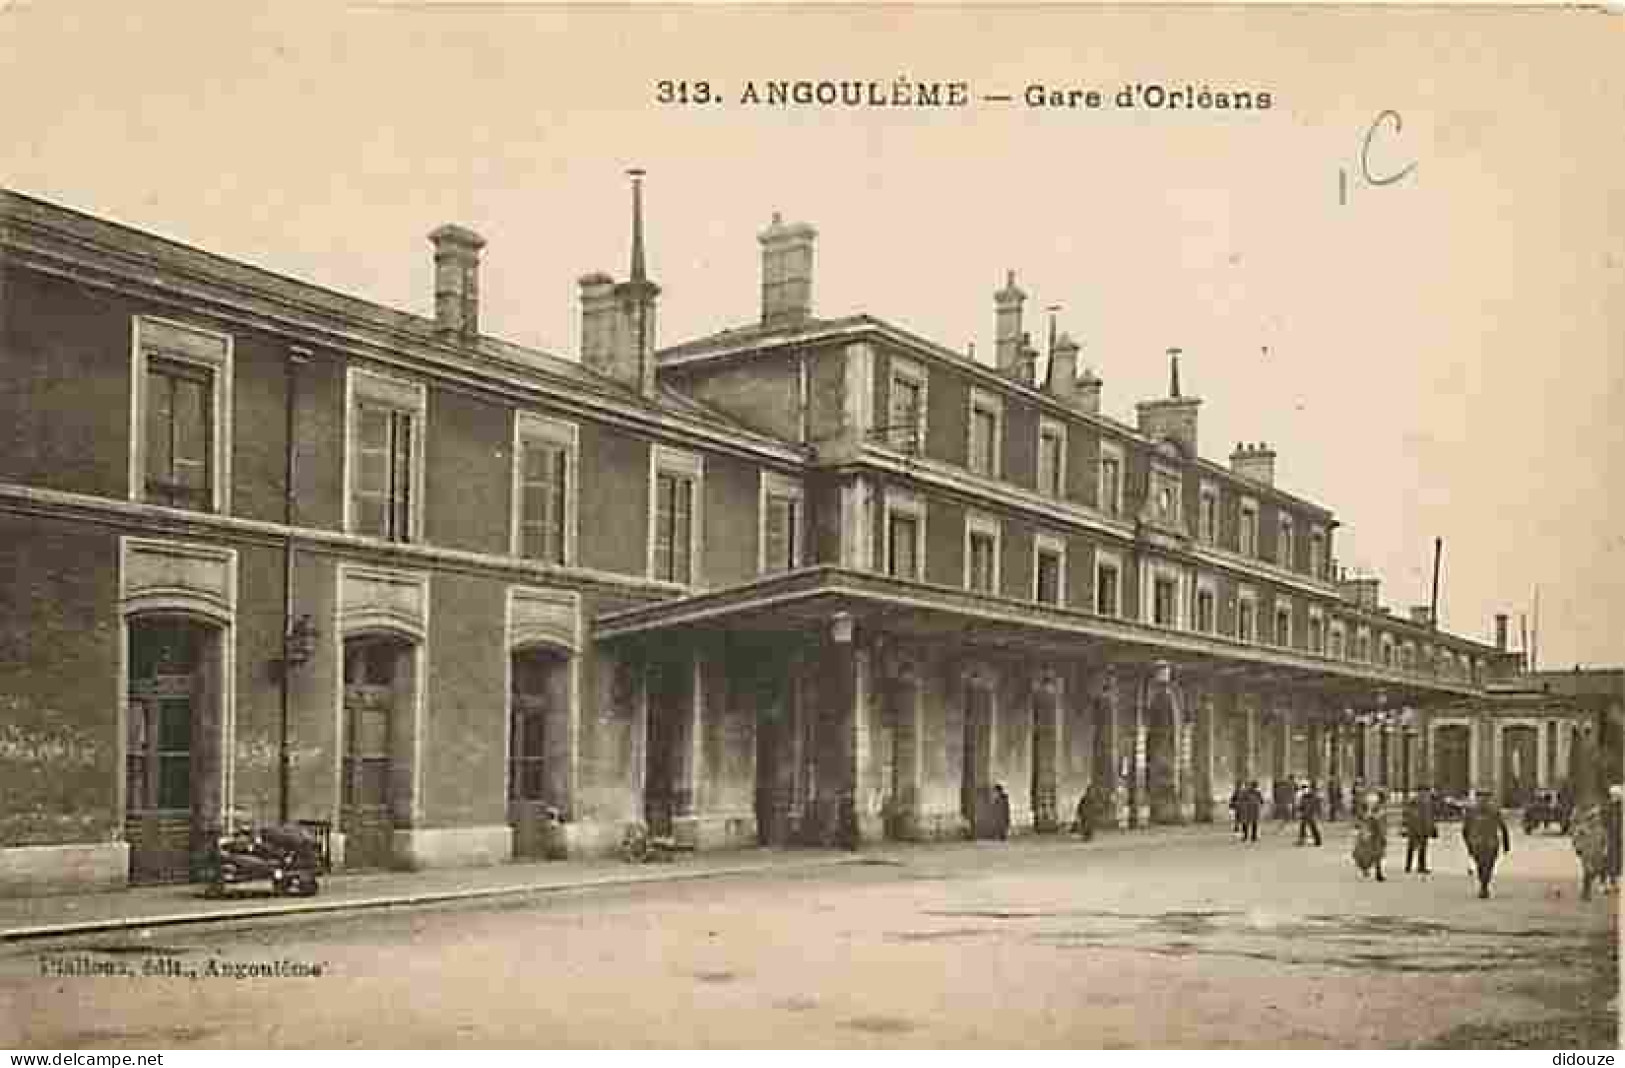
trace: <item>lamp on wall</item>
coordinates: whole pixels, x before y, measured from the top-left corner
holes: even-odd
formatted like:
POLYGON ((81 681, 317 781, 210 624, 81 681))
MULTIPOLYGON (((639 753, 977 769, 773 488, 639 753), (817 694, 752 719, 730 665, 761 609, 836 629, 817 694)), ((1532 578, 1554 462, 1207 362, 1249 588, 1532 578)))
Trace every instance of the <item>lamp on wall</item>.
POLYGON ((289 667, 296 667, 304 664, 312 658, 320 632, 312 616, 303 613, 294 620, 284 638, 284 663, 289 667))

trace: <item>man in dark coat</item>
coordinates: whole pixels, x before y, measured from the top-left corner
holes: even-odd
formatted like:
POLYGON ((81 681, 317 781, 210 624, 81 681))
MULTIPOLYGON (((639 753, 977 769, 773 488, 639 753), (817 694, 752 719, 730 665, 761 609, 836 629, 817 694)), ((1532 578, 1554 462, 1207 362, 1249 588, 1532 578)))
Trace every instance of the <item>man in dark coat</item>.
POLYGON ((1335 822, 1341 818, 1343 803, 1343 792, 1340 782, 1337 778, 1332 778, 1328 786, 1328 821, 1335 822))
POLYGON ((1238 812, 1242 826, 1241 841, 1258 842, 1258 825, 1263 803, 1263 797, 1256 781, 1250 781, 1244 788, 1238 801, 1238 812))
POLYGON ((1359 815, 1354 819, 1357 831, 1353 849, 1353 858, 1363 878, 1374 870, 1376 882, 1385 882, 1383 865, 1386 849, 1386 817, 1379 798, 1375 793, 1370 793, 1357 801, 1359 815))
POLYGON ((1011 818, 1009 798, 1002 784, 996 783, 993 787, 993 829, 995 837, 1002 840, 1008 838, 1011 818))
POLYGON ((1490 897, 1489 888, 1498 857, 1502 852, 1510 854, 1510 837, 1503 816, 1493 797, 1486 793, 1478 796, 1464 816, 1462 832, 1464 842, 1476 865, 1480 899, 1490 897))
POLYGON ((1405 871, 1410 874, 1414 860, 1419 874, 1430 874, 1427 858, 1428 840, 1438 837, 1432 792, 1424 786, 1404 807, 1402 819, 1407 843, 1405 871))
POLYGON ((1242 823, 1240 807, 1241 798, 1244 790, 1244 784, 1238 781, 1233 787, 1229 802, 1229 807, 1232 813, 1233 821, 1233 833, 1240 833, 1242 829, 1242 823))
POLYGON ((1297 845, 1301 846, 1306 844, 1307 836, 1312 835, 1315 847, 1322 846, 1322 837, 1317 823, 1320 813, 1320 798, 1314 783, 1310 782, 1303 787, 1298 796, 1296 804, 1299 823, 1297 845))

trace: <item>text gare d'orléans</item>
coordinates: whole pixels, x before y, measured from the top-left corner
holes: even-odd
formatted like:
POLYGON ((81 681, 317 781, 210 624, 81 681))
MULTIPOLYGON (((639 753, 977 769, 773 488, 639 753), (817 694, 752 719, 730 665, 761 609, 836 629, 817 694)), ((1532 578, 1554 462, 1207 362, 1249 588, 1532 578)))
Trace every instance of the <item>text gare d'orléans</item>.
POLYGON ((1270 90, 1203 83, 1130 82, 1114 90, 1075 85, 1029 84, 1018 93, 977 91, 968 81, 918 81, 902 78, 889 82, 866 80, 751 80, 734 89, 706 80, 658 80, 654 85, 654 102, 663 105, 727 105, 791 108, 797 107, 891 109, 965 108, 975 103, 1012 104, 1034 109, 1085 110, 1119 109, 1268 111, 1275 103, 1270 90))

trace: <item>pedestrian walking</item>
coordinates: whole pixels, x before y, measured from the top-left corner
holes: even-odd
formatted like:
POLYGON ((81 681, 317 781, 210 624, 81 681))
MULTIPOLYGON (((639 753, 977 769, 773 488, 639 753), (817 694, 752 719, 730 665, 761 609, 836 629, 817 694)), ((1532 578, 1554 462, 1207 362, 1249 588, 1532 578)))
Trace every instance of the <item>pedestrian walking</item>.
POLYGON ((1258 827, 1263 801, 1263 796, 1256 781, 1248 781, 1238 800, 1238 811, 1241 823, 1241 842, 1258 842, 1258 827))
POLYGON ((1305 845, 1308 836, 1312 835, 1314 846, 1319 847, 1323 844, 1320 830, 1317 823, 1320 813, 1320 797, 1312 780, 1302 788, 1297 799, 1297 811, 1299 822, 1297 845, 1305 845))
POLYGON ((1425 786, 1404 807, 1402 821, 1407 844, 1405 870, 1409 874, 1415 861, 1419 874, 1429 874, 1427 854, 1429 840, 1438 836, 1432 790, 1425 786))
POLYGON ((1238 781, 1234 786, 1229 801, 1229 807, 1232 813, 1233 823, 1233 833, 1240 833, 1242 829, 1242 823, 1240 801, 1244 788, 1244 784, 1238 781))
POLYGON ((1091 783, 1080 798, 1075 812, 1075 830, 1084 841, 1091 841, 1094 835, 1096 814, 1099 807, 1098 794, 1095 785, 1091 783))
POLYGON ((1001 783, 995 783, 993 787, 993 798, 994 806, 993 817, 994 825, 993 829, 995 837, 1002 840, 1007 839, 1009 835, 1011 817, 1009 797, 1001 783))
POLYGON ((1510 837, 1502 814, 1493 797, 1487 793, 1480 793, 1464 815, 1462 833, 1464 842, 1475 863, 1479 887, 1478 898, 1490 898, 1489 888, 1498 856, 1503 853, 1510 853, 1510 837))
POLYGON ((1331 823, 1341 819, 1343 803, 1343 793, 1340 781, 1336 778, 1332 778, 1328 785, 1328 819, 1331 823))
POLYGON ((1386 833, 1385 816, 1378 797, 1373 793, 1361 799, 1360 814, 1355 821, 1356 833, 1353 849, 1353 859, 1363 879, 1374 871, 1376 882, 1384 882, 1383 861, 1386 850, 1386 833))

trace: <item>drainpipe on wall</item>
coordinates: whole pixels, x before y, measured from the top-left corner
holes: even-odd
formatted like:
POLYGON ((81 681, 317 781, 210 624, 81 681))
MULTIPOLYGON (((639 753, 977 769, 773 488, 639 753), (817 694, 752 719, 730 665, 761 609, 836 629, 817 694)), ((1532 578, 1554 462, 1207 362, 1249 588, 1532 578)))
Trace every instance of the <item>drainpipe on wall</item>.
POLYGON ((298 368, 310 359, 310 350, 296 346, 290 349, 286 367, 285 467, 284 522, 287 529, 284 547, 283 591, 284 595, 280 681, 280 709, 278 751, 278 823, 289 822, 291 777, 290 718, 292 663, 290 652, 296 621, 294 610, 295 585, 294 580, 295 547, 294 526, 297 514, 295 483, 297 468, 297 449, 295 435, 298 392, 298 368))

